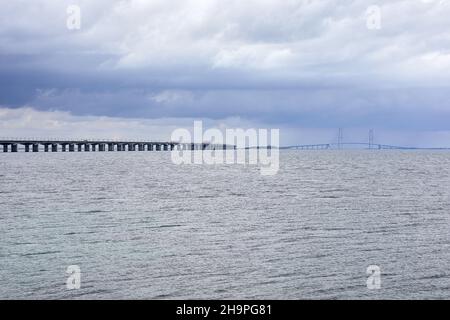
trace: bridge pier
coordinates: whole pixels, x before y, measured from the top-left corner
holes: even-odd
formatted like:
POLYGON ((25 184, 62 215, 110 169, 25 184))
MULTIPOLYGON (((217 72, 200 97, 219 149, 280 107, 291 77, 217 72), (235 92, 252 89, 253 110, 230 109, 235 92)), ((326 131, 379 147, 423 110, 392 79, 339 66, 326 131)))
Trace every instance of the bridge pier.
POLYGON ((39 150, 39 144, 33 144, 33 148, 32 146, 33 152, 38 152, 39 150))
POLYGON ((11 147, 11 152, 18 152, 18 145, 16 144, 12 144, 11 147))
POLYGON ((69 144, 69 152, 74 152, 75 150, 75 145, 73 144, 69 144))
POLYGON ((58 145, 56 144, 52 144, 52 152, 57 152, 58 150, 58 145))
POLYGON ((44 144, 44 152, 49 152, 49 145, 48 144, 44 144))
POLYGON ((30 145, 29 144, 25 144, 25 152, 29 152, 30 150, 30 145))
POLYGON ((90 145, 88 144, 84 144, 84 151, 86 152, 90 152, 90 145))
POLYGON ((8 152, 8 144, 3 144, 3 152, 8 152))
POLYGON ((66 149, 67 145, 66 144, 62 144, 61 147, 62 147, 61 150, 62 152, 66 152, 66 149))
POLYGON ((108 151, 111 151, 109 152, 114 151, 114 144, 108 144, 108 151))
POLYGON ((77 152, 82 152, 82 144, 77 144, 77 152))
POLYGON ((92 149, 91 147, 92 152, 96 152, 96 149, 97 145, 95 144, 91 144, 92 149))

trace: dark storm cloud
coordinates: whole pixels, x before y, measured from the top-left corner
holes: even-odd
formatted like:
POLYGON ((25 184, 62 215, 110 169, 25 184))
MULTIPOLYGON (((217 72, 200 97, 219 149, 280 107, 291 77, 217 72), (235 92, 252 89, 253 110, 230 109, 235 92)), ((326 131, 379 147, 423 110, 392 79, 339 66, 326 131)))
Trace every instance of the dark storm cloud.
POLYGON ((233 117, 280 126, 331 128, 340 126, 359 127, 371 126, 402 129, 448 130, 450 69, 450 42, 448 34, 450 7, 447 3, 438 1, 378 1, 381 11, 381 30, 371 30, 366 27, 366 8, 373 3, 329 1, 229 1, 65 1, 59 2, 39 0, 32 3, 21 1, 5 4, 0 15, 0 105, 17 108, 26 105, 36 109, 69 111, 75 115, 157 118, 199 118, 222 119, 233 117), (80 30, 67 30, 66 25, 66 8, 71 3, 81 7, 82 23, 80 30))

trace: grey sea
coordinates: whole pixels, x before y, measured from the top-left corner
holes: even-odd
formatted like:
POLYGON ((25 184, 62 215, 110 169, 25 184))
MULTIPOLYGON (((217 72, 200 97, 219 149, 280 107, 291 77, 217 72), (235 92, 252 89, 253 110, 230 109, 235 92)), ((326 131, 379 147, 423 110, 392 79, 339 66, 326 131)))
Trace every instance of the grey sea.
POLYGON ((280 171, 275 176, 262 176, 256 166, 230 165, 174 165, 169 152, 33 153, 0 154, 0 299, 346 299, 450 299, 450 151, 349 151, 280 151, 280 171), (69 290, 66 286, 69 265, 78 265, 81 271, 81 289, 69 290), (369 289, 367 269, 371 264, 380 267, 380 289, 369 289))

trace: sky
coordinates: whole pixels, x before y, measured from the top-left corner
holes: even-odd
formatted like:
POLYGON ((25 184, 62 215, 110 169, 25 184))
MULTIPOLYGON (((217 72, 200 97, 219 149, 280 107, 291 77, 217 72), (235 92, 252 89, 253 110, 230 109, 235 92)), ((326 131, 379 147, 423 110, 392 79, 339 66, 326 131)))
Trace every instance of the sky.
POLYGON ((343 128, 345 141, 368 141, 368 129, 374 129, 377 143, 416 146, 450 146, 450 0, 365 1, 321 0, 182 0, 69 0, 12 1, 0 0, 0 137, 132 138, 167 139, 176 127, 193 127, 193 120, 203 120, 206 126, 222 128, 280 128, 281 145, 336 142, 338 128, 343 128), (73 5, 80 9, 80 20, 72 10, 73 5))

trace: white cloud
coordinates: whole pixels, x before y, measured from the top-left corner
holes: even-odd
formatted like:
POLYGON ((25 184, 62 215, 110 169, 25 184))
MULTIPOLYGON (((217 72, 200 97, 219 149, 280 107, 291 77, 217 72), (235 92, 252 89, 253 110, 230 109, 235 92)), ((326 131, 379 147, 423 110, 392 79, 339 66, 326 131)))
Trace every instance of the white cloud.
POLYGON ((114 117, 74 116, 70 112, 54 111, 39 111, 29 107, 17 108, 19 109, 4 108, 0 108, 0 131, 3 137, 25 137, 78 138, 96 138, 109 139, 132 138, 162 140, 170 136, 170 132, 184 122, 189 123, 187 120, 163 119, 151 120, 133 119, 114 117))
MULTIPOLYGON (((40 111, 28 106, 15 109, 0 106, 0 137, 19 137, 60 138, 112 139, 130 139, 169 140, 172 131, 180 127, 191 130, 195 119, 185 118, 170 118, 144 119, 98 116, 75 116, 69 112, 59 111, 40 111)), ((227 118, 215 120, 204 119, 205 126, 224 129, 228 127, 249 128, 259 126, 253 122, 247 121, 237 118, 227 118)))
POLYGON ((192 92, 185 90, 165 90, 158 93, 151 95, 149 98, 154 101, 158 103, 166 104, 175 103, 179 103, 181 102, 188 103, 194 99, 194 95, 192 92))
MULTIPOLYGON (((295 0, 282 2, 275 0, 255 1, 177 0, 165 1, 161 0, 143 1, 139 0, 117 1, 63 1, 58 3, 48 0, 40 0, 31 2, 15 1, 2 5, 0 36, 2 40, 1 51, 15 54, 69 52, 98 54, 105 53, 115 56, 99 64, 121 68, 195 66, 207 69, 216 67, 227 68, 259 68, 275 70, 295 67, 299 71, 310 71, 320 65, 320 71, 334 73, 346 73, 357 68, 366 73, 373 67, 387 75, 398 62, 406 57, 411 60, 438 50, 445 52, 450 50, 450 41, 447 31, 450 26, 450 3, 439 1, 429 3, 399 0, 395 1, 379 0, 378 4, 382 10, 382 30, 374 32, 366 28, 365 10, 374 3, 362 1, 343 2, 335 0, 295 0), (83 22, 82 30, 74 32, 64 29, 65 7, 73 2, 81 6, 83 22), (366 66, 365 70, 360 69, 362 63, 366 66), (387 52, 393 52, 394 56, 388 56, 387 52), (8 18, 13 14, 15 19, 8 18)), ((431 59, 422 62, 424 66, 432 66, 436 63, 431 59)))
POLYGON ((258 45, 252 45, 237 48, 235 49, 221 50, 214 58, 212 64, 213 68, 241 68, 245 69, 249 68, 258 69, 270 69, 278 67, 288 67, 290 63, 295 57, 290 48, 285 48, 276 46, 258 45))

